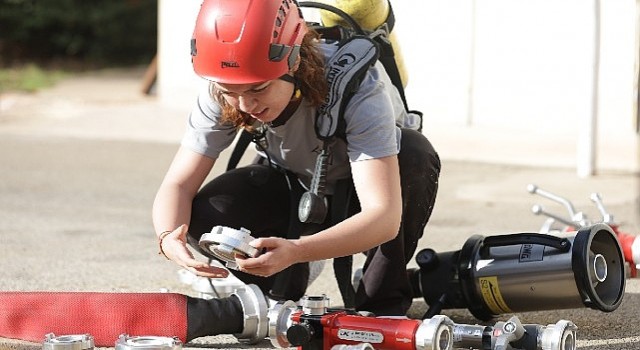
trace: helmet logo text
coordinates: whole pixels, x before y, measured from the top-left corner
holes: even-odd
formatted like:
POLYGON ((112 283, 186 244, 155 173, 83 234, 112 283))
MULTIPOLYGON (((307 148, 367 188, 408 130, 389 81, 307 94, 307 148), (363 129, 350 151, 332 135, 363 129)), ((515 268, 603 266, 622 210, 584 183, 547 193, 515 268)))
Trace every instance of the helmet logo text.
POLYGON ((221 68, 238 68, 241 66, 235 61, 222 61, 221 64, 221 68))

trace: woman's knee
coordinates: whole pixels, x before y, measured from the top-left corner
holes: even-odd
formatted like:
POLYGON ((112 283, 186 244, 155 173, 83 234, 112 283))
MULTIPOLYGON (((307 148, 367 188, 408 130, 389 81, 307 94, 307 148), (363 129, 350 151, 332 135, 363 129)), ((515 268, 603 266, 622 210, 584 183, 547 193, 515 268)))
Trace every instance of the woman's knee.
POLYGON ((210 230, 213 226, 222 225, 237 228, 244 227, 256 233, 263 230, 267 227, 286 227, 290 210, 290 197, 286 179, 283 174, 269 167, 260 165, 251 165, 246 167, 236 169, 226 172, 215 178, 203 187, 196 195, 192 203, 191 227, 197 228, 199 235, 210 230))
POLYGON ((441 169, 441 164, 439 156, 437 152, 429 140, 421 133, 417 131, 409 129, 402 129, 401 148, 398 156, 401 172, 416 172, 433 174, 438 177, 441 169))

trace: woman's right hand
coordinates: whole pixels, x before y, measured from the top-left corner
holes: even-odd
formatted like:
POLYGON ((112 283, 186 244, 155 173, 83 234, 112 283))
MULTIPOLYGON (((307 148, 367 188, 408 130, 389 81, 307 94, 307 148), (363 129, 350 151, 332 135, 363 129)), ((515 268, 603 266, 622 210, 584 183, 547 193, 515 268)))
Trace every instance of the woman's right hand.
POLYGON ((229 275, 229 271, 223 268, 212 266, 207 263, 195 259, 194 256, 187 246, 186 236, 188 232, 188 226, 183 224, 168 234, 161 240, 160 245, 161 251, 166 257, 185 269, 199 276, 211 278, 224 278, 229 275))

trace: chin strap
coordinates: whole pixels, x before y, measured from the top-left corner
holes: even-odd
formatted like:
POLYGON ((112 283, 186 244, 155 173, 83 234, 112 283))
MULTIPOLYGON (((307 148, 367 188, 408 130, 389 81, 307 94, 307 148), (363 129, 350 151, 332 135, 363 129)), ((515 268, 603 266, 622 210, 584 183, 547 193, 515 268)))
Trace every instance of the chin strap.
POLYGON ((296 80, 292 74, 288 73, 287 73, 277 78, 284 81, 289 82, 295 85, 297 85, 296 82, 296 80))
POLYGON ((295 86, 290 99, 293 101, 298 100, 301 96, 301 91, 299 87, 298 81, 292 74, 288 73, 279 77, 278 79, 291 83, 295 86))

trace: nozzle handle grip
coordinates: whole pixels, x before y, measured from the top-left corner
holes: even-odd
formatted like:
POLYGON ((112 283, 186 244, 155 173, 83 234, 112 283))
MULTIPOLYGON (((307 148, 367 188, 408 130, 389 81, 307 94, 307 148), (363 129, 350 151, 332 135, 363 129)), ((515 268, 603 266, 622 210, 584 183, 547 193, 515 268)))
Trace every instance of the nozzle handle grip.
POLYGON ((568 252, 571 247, 571 243, 568 239, 550 235, 535 233, 516 233, 518 234, 499 235, 486 237, 483 241, 479 253, 481 257, 488 257, 490 248, 516 245, 523 244, 534 244, 552 247, 561 251, 562 252, 568 252))

